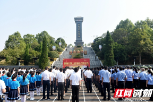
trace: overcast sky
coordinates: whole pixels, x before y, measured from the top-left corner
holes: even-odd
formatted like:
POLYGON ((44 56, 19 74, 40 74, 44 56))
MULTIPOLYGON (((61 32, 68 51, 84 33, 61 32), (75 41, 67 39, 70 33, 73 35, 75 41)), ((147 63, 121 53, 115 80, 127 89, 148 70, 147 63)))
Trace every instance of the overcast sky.
POLYGON ((45 30, 46 31, 53 37, 56 39, 59 37, 63 37, 66 41, 67 44, 74 44, 74 43, 76 39, 76 27, 74 19, 74 17, 81 16, 84 18, 83 23, 82 33, 83 35, 83 41, 86 43, 92 42, 95 37, 101 35, 109 30, 110 32, 114 30, 121 20, 129 19, 134 23, 139 20, 144 20, 148 17, 153 20, 153 0, 0 0, 0 33, 1 37, 0 44, 0 51, 4 49, 5 43, 9 36, 10 35, 17 31, 21 32, 22 37, 26 34, 33 34, 35 35, 45 30))

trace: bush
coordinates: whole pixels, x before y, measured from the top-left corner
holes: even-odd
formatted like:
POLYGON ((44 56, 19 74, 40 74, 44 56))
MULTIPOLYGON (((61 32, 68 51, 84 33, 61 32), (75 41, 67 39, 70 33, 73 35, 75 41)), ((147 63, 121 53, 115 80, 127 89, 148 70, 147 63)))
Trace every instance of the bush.
POLYGON ((51 66, 50 61, 49 59, 48 61, 48 65, 46 66, 51 66))
POLYGON ((80 54, 78 54, 73 58, 82 58, 80 54))
POLYGON ((59 52, 62 52, 63 50, 63 49, 59 47, 60 48, 57 48, 58 53, 59 52))
POLYGON ((48 56, 48 57, 53 58, 58 58, 59 56, 57 52, 55 51, 49 51, 48 56))

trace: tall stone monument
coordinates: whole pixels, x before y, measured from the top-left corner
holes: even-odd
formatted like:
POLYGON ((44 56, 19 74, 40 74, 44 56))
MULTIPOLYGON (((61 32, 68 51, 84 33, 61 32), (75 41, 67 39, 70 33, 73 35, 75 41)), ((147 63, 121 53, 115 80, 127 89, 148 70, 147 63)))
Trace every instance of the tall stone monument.
POLYGON ((75 46, 83 46, 84 42, 82 40, 82 27, 83 17, 76 17, 74 18, 76 25, 76 42, 74 42, 75 46))

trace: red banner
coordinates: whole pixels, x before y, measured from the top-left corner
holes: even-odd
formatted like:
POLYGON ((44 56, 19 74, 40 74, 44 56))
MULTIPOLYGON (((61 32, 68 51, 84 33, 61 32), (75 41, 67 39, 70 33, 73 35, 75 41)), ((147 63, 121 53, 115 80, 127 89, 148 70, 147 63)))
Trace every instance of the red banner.
POLYGON ((65 66, 74 67, 78 67, 78 66, 82 67, 86 67, 86 66, 90 67, 90 59, 63 59, 63 68, 67 67, 65 66))

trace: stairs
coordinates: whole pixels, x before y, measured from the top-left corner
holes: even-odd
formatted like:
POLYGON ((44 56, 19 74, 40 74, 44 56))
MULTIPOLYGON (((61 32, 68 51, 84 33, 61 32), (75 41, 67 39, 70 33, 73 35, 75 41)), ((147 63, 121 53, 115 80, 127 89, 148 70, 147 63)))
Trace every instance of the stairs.
MULTIPOLYGON (((83 49, 87 51, 87 55, 83 55, 84 58, 90 58, 90 68, 93 68, 98 67, 103 64, 102 63, 100 60, 99 60, 94 51, 91 47, 84 47, 83 49)), ((66 50, 61 54, 63 55, 60 55, 58 59, 56 59, 58 60, 54 62, 53 65, 54 66, 58 67, 59 68, 63 68, 63 59, 67 58, 71 58, 71 55, 69 55, 69 51, 72 50, 73 52, 74 48, 72 47, 68 48, 67 49, 66 47, 67 51, 66 50)))

